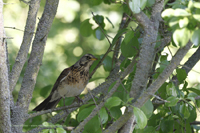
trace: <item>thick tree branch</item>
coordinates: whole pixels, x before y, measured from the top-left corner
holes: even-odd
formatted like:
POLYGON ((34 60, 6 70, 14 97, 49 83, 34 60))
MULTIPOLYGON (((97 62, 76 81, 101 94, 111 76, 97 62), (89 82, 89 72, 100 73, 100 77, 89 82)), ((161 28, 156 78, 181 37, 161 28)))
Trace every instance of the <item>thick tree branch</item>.
POLYGON ((30 47, 31 43, 34 33, 35 28, 36 20, 37 13, 40 6, 40 0, 31 0, 29 5, 29 9, 27 19, 25 28, 24 33, 23 40, 19 51, 14 64, 12 70, 10 74, 9 81, 10 79, 10 88, 11 92, 13 91, 21 73, 23 67, 27 59, 28 52, 30 47))
POLYGON ((10 113, 10 97, 9 82, 8 73, 7 58, 7 54, 6 37, 4 29, 3 12, 3 2, 4 1, 0 0, 0 132, 11 132, 11 128, 10 113))
MULTIPOLYGON (((13 116, 12 123, 14 125, 19 125, 24 123, 28 109, 32 96, 32 92, 33 92, 36 81, 37 75, 41 64, 47 37, 49 32, 54 18, 56 13, 58 4, 58 0, 47 0, 46 3, 43 14, 39 22, 35 36, 32 46, 32 49, 31 54, 29 59, 27 68, 25 72, 24 78, 22 82, 22 86, 21 87, 16 105, 16 107, 11 111, 13 111, 12 118, 13 116)), ((21 132, 22 130, 22 126, 21 128, 17 127, 18 128, 13 127, 13 131, 16 132, 21 132)))
MULTIPOLYGON (((138 99, 144 90, 147 86, 148 81, 149 77, 149 73, 150 73, 155 56, 156 51, 155 50, 156 43, 159 26, 160 19, 161 18, 157 16, 160 15, 161 11, 163 7, 164 0, 160 0, 159 3, 156 3, 153 8, 152 11, 151 21, 143 12, 137 13, 139 14, 134 14, 134 16, 138 22, 143 28, 144 32, 143 39, 139 55, 139 60, 137 64, 136 72, 133 80, 131 89, 130 93, 130 97, 134 98, 133 103, 138 99)), ((121 130, 125 133, 130 133, 135 128, 129 128, 121 130)), ((134 117, 131 117, 127 123, 125 124, 130 125, 129 123, 133 123, 134 119, 135 121, 134 117)))
POLYGON ((199 46, 195 53, 191 56, 185 64, 184 63, 183 69, 185 69, 186 73, 189 73, 191 70, 200 59, 200 48, 199 46))
POLYGON ((144 31, 148 29, 151 24, 152 23, 149 19, 144 13, 144 12, 141 11, 140 13, 132 15, 136 18, 136 19, 140 26, 141 25, 143 27, 144 31))
POLYGON ((133 102, 133 106, 135 106, 139 108, 151 97, 152 97, 152 96, 161 86, 167 79, 172 73, 180 63, 180 62, 184 57, 189 50, 191 48, 192 44, 193 43, 189 42, 188 43, 185 47, 178 50, 178 51, 172 59, 170 63, 165 69, 152 84, 148 87, 146 91, 142 93, 142 95, 137 100, 134 104, 133 102))
MULTIPOLYGON (((167 79, 171 74, 175 68, 179 65, 180 61, 184 58, 185 55, 188 51, 192 45, 192 43, 190 42, 183 48, 178 50, 178 51, 174 57, 172 58, 171 62, 165 69, 152 84, 148 87, 146 91, 143 91, 139 98, 137 98, 136 102, 133 103, 133 107, 134 106, 139 108, 143 106, 144 104, 160 87, 167 79)), ((125 112, 125 114, 123 115, 107 129, 103 132, 106 133, 107 133, 111 131, 113 132, 117 131, 120 127, 126 123, 129 118, 133 116, 133 113, 131 112, 125 112)))

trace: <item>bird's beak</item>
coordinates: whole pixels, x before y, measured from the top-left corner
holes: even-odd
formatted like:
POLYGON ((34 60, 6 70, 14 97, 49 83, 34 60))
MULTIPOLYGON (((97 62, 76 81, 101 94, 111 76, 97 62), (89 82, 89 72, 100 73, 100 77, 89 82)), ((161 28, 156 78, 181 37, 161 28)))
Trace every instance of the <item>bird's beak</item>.
POLYGON ((94 61, 99 59, 97 58, 92 58, 89 60, 94 60, 94 61))

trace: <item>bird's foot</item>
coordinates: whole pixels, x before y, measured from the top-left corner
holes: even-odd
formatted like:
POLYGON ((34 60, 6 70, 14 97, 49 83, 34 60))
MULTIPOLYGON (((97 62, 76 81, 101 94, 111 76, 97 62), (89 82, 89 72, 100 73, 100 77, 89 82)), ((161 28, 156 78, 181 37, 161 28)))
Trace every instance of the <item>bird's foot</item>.
POLYGON ((78 100, 79 105, 81 103, 83 103, 83 100, 77 96, 74 97, 78 100))

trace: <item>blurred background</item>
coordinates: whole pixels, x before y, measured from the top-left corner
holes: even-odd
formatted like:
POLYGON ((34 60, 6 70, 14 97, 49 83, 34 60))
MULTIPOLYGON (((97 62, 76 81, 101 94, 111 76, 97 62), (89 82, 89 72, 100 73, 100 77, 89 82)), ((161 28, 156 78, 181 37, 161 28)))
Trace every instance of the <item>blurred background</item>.
MULTIPOLYGON (((82 0, 78 1, 72 0, 60 0, 58 9, 57 14, 52 25, 47 41, 43 58, 43 62, 39 72, 35 88, 33 94, 33 98, 29 108, 30 111, 37 105, 45 98, 47 97, 50 92, 52 87, 62 70, 72 65, 83 55, 89 52, 99 58, 106 52, 109 46, 108 41, 103 37, 98 39, 95 32, 97 25, 92 18, 92 11, 96 15, 102 15, 104 16, 105 29, 107 34, 112 37, 110 40, 114 37, 118 30, 124 8, 119 4, 110 4, 110 5, 102 3, 102 0, 82 0), (90 19, 88 20, 92 27, 93 30, 91 34, 83 36, 80 32, 81 30, 81 23, 86 19, 90 19), (110 19, 111 23, 107 20, 110 19)), ((23 38, 23 31, 25 26, 28 9, 28 5, 22 2, 14 0, 4 0, 4 4, 5 3, 3 12, 4 16, 4 25, 7 36, 13 38, 7 40, 8 44, 8 48, 10 65, 10 70, 12 68, 23 38)), ((90 83, 88 84, 87 88, 92 89, 94 88, 105 80, 109 73, 109 69, 103 68, 106 66, 101 66, 93 76, 90 83)), ((199 67, 200 64, 198 63, 189 74, 187 80, 190 86, 194 86, 199 84, 200 80, 199 67)), ((17 100, 17 96, 20 88, 26 66, 26 63, 23 71, 15 89, 13 93, 15 101, 17 100)), ((174 46, 170 46, 170 50, 166 48, 162 54, 167 54, 169 61, 171 58, 171 52, 173 56, 177 50, 174 46)), ((44 8, 45 2, 44 0, 41 0, 41 6, 37 16, 38 17, 37 22, 41 16, 44 8)), ((111 64, 112 51, 103 63, 111 64)), ((192 49, 187 55, 183 62, 187 61, 187 58, 197 49, 192 49)), ((129 26, 136 27, 136 25, 133 21, 129 26)), ((82 25, 83 30, 87 31, 87 27, 83 28, 82 25)))
MULTIPOLYGON (((98 26, 92 18, 93 16, 91 12, 94 12, 95 15, 104 15, 112 21, 112 25, 107 19, 104 19, 105 27, 106 32, 112 37, 114 37, 118 30, 121 19, 123 7, 119 4, 114 4, 110 6, 106 4, 97 5, 100 3, 95 3, 91 0, 90 2, 83 1, 67 0, 60 0, 58 9, 57 14, 53 22, 47 41, 42 65, 39 72, 38 76, 37 81, 33 95, 32 103, 30 105, 30 109, 32 109, 42 101, 49 93, 51 89, 57 78, 63 69, 72 65, 83 55, 87 53, 93 54, 99 58, 104 54, 109 46, 109 44, 105 38, 97 39, 94 31, 90 36, 85 37, 80 34, 80 30, 81 22, 88 18, 92 26, 92 29, 94 29, 98 26)), ((11 70, 14 62, 23 39, 23 31, 25 26, 28 9, 28 5, 22 2, 14 0, 4 0, 5 5, 4 6, 4 25, 6 32, 6 36, 13 38, 8 40, 8 47, 10 66, 11 70)), ((109 73, 104 70, 102 65, 94 75, 87 87, 93 89, 97 85, 105 80, 109 73)), ((23 79, 23 74, 25 70, 24 68, 21 76, 13 93, 14 94, 14 98, 16 101, 18 92, 21 86, 21 83, 23 79)), ((40 9, 37 16, 37 23, 42 14, 43 8, 44 10, 45 1, 42 0, 40 9)), ((111 58, 112 53, 108 54, 111 58)))

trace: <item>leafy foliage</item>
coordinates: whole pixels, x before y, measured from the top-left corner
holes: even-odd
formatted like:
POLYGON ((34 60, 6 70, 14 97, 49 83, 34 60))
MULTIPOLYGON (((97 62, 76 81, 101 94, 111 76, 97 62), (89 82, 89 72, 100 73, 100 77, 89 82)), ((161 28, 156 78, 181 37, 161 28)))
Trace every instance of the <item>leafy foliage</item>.
MULTIPOLYGON (((33 93, 31 108, 40 101, 39 97, 47 97, 48 93, 52 87, 55 80, 61 70, 73 64, 85 53, 92 53, 101 60, 108 47, 112 48, 102 62, 102 66, 97 71, 91 80, 96 86, 103 81, 106 81, 107 76, 113 69, 115 62, 113 59, 113 53, 115 53, 115 47, 120 39, 119 53, 123 55, 124 59, 120 65, 120 71, 123 72, 131 62, 132 58, 136 58, 136 62, 139 60, 138 55, 143 44, 143 39, 144 31, 136 28, 138 26, 137 22, 132 22, 125 28, 120 28, 119 24, 120 22, 114 15, 118 16, 125 12, 128 17, 133 17, 128 21, 135 21, 134 15, 143 11, 147 16, 151 16, 151 10, 155 3, 155 0, 130 0, 126 1, 106 0, 89 0, 87 1, 76 1, 71 5, 78 5, 77 10, 69 9, 73 17, 71 21, 64 15, 59 13, 54 22, 48 40, 49 46, 45 54, 43 64, 40 70, 40 75, 37 80, 37 84, 33 93), (94 15, 88 12, 88 10, 95 11, 94 15), (111 44, 108 44, 107 37, 111 40, 111 44), (82 50, 76 50, 77 47, 82 50), (108 34, 112 36, 104 36, 108 34)), ((173 73, 169 78, 160 88, 155 94, 160 98, 152 97, 140 108, 132 107, 136 120, 136 127, 133 132, 138 133, 146 132, 150 133, 181 132, 190 132, 200 130, 198 126, 192 124, 197 118, 197 113, 196 109, 200 107, 200 102, 197 98, 200 94, 199 86, 195 87, 191 87, 191 83, 188 83, 188 74, 182 66, 175 69, 173 73), (174 75, 177 80, 174 82, 174 75)), ((184 0, 175 0, 171 3, 166 1, 165 9, 161 15, 165 22, 164 24, 167 28, 163 29, 172 33, 172 42, 167 46, 174 50, 174 43, 176 48, 183 48, 190 40, 195 47, 199 47, 200 41, 200 2, 184 0)), ((131 88, 134 77, 137 70, 135 65, 132 72, 127 77, 122 80, 120 85, 111 97, 105 101, 104 107, 99 110, 98 114, 93 117, 84 127, 83 133, 87 133, 102 132, 102 129, 106 129, 110 124, 118 120, 124 113, 127 108, 131 106, 131 102, 133 99, 130 95, 131 88)), ((71 113, 65 120, 64 124, 53 124, 43 121, 48 121, 52 116, 45 115, 36 117, 31 121, 26 121, 25 125, 41 124, 49 129, 43 129, 41 133, 67 133, 63 125, 75 127, 79 125, 83 120, 87 118, 100 101, 99 100, 112 89, 116 82, 115 82, 94 98, 95 102, 91 99, 90 101, 71 113)), ((157 79, 157 78, 165 69, 169 64, 172 56, 170 52, 166 53, 166 49, 162 48, 157 54, 158 58, 153 65, 155 70, 152 69, 152 73, 145 74, 149 76, 149 84, 157 79)), ((156 49, 161 47, 161 41, 165 36, 159 31, 156 44, 156 49)), ((67 98, 64 103, 69 106, 74 102, 74 98, 67 98)), ((34 127, 29 126, 23 126, 26 132, 34 127)), ((21 75, 17 88, 19 89, 22 77, 21 75)), ((17 99, 17 92, 13 91, 14 98, 17 99)), ((100 60, 93 64, 92 69, 98 64, 100 60)), ((58 104, 63 107, 63 100, 58 104)), ((15 51, 16 46, 10 51, 15 51)), ((11 57, 10 62, 15 62, 11 57)))

